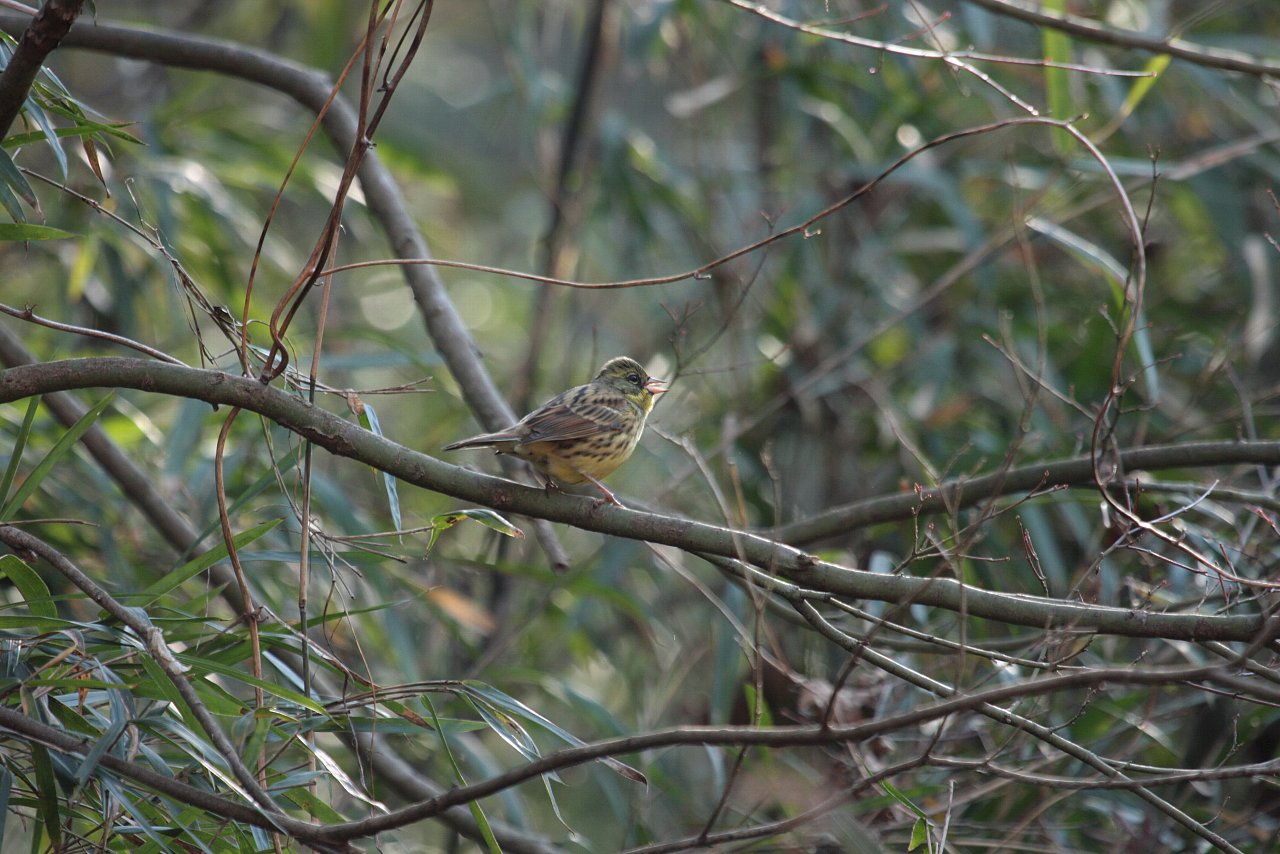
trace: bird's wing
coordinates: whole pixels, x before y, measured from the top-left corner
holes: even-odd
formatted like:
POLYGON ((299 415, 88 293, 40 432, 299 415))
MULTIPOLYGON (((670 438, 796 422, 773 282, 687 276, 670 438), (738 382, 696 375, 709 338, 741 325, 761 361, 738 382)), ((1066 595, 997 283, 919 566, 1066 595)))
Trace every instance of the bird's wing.
POLYGON ((622 394, 595 386, 580 386, 558 396, 525 417, 517 427, 526 431, 525 443, 544 441, 560 441, 588 437, 604 431, 625 429, 627 425, 626 412, 630 404, 622 394))

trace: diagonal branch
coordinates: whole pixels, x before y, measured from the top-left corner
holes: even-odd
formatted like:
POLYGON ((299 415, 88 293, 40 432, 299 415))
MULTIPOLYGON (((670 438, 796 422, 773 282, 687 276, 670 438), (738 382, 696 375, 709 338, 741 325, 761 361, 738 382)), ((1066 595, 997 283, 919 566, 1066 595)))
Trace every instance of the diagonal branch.
POLYGON ((125 607, 57 550, 37 537, 9 525, 0 524, 0 542, 19 553, 31 553, 37 555, 83 592, 106 612, 130 628, 145 642, 147 650, 187 704, 241 786, 260 807, 271 813, 281 813, 280 808, 243 763, 236 748, 205 706, 158 628, 137 609, 125 607))
POLYGON ((1199 65, 1258 76, 1280 76, 1280 62, 1239 52, 1210 47, 1176 38, 1161 39, 1112 28, 1080 16, 1045 10, 1020 0, 965 0, 994 14, 1013 18, 1038 26, 1052 29, 1095 42, 1167 55, 1199 65))
POLYGON ((32 85, 50 53, 57 48, 80 13, 84 0, 48 0, 23 32, 15 52, 0 77, 0 138, 7 136, 28 97, 32 85))

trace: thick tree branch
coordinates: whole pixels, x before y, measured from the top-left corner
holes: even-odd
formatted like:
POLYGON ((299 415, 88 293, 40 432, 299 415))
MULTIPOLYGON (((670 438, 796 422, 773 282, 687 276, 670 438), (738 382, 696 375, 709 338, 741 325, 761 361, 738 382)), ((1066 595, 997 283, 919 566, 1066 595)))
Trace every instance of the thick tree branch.
MULTIPOLYGON (((558 494, 463 469, 397 444, 279 390, 250 379, 215 372, 128 358, 91 358, 16 367, 0 373, 0 404, 51 391, 101 387, 130 388, 236 406, 261 414, 339 456, 354 459, 420 487, 497 509, 569 524, 597 532, 744 560, 809 588, 853 598, 933 606, 1007 623, 1038 628, 1065 628, 1126 636, 1194 640, 1252 640, 1268 629, 1268 621, 1260 615, 1232 616, 1164 613, 1091 605, 1035 596, 993 593, 943 578, 921 578, 865 572, 834 564, 763 536, 681 518, 600 505, 590 499, 558 494)), ((1240 461, 1242 448, 1253 450, 1255 462, 1273 464, 1280 461, 1280 442, 1223 443, 1218 461, 1240 461)))

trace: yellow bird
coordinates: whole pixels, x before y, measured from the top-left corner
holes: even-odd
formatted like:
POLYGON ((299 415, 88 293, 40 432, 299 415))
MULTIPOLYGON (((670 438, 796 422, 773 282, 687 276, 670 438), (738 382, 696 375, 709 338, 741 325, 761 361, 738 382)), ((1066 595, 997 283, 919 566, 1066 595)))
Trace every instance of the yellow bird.
POLYGON ((505 430, 476 436, 447 445, 443 450, 490 447, 500 454, 512 454, 527 461, 548 480, 547 485, 593 483, 609 502, 622 507, 621 502, 600 480, 614 471, 632 455, 657 396, 667 391, 666 382, 648 376, 640 364, 629 357, 616 357, 607 361, 592 381, 564 392, 548 401, 505 430))

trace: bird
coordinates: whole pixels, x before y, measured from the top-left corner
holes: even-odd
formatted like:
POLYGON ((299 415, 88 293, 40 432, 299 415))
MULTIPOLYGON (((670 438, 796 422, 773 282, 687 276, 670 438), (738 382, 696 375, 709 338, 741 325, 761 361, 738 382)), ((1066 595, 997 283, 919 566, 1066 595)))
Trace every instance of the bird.
POLYGON ((637 361, 623 355, 608 360, 590 382, 570 389, 550 399, 510 427, 497 432, 482 434, 443 446, 446 451, 477 448, 493 448, 497 454, 511 454, 529 462, 545 479, 546 488, 590 482, 602 492, 603 501, 622 507, 620 500, 601 481, 630 457, 644 429, 657 397, 668 390, 666 381, 650 377, 637 361))

